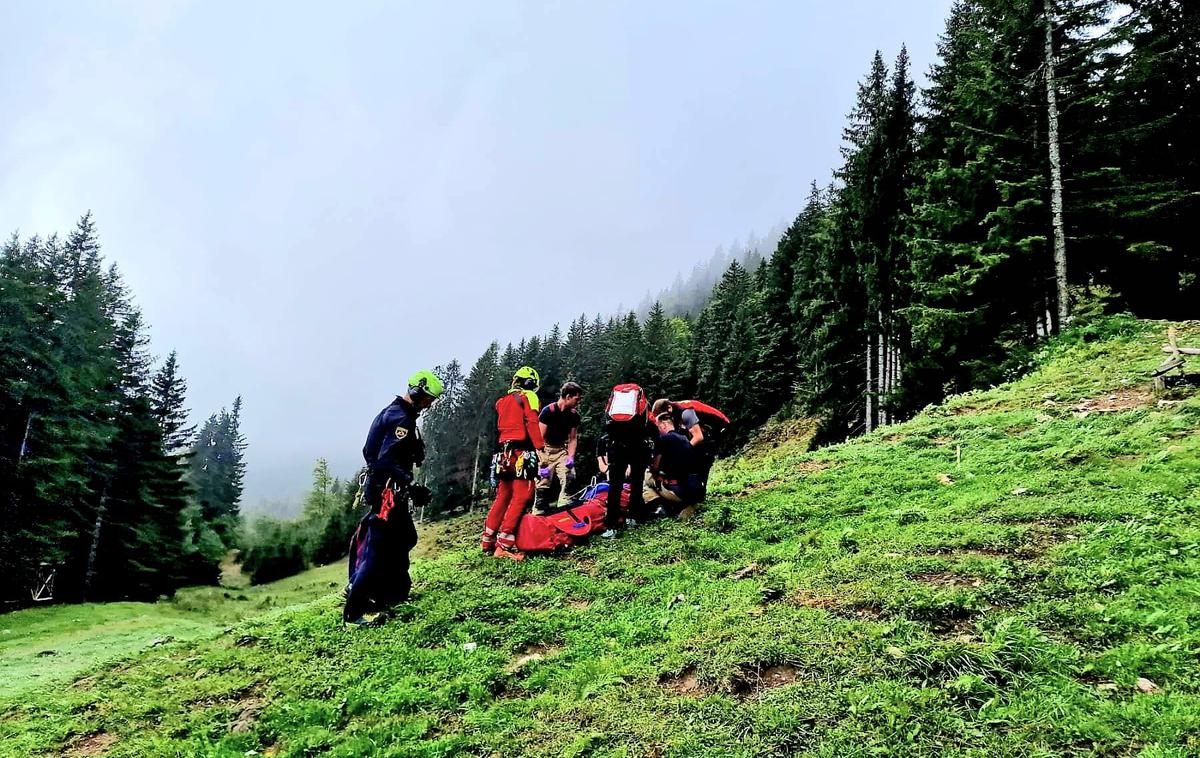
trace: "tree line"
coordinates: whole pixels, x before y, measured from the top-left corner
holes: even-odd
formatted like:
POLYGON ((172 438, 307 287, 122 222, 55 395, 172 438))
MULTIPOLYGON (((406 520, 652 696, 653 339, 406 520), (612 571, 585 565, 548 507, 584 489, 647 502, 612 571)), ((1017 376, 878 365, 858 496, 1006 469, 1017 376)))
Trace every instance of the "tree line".
MULTIPOLYGON (((637 381, 653 396, 696 397, 719 406, 735 421, 730 446, 744 441, 750 430, 781 411, 819 417, 822 441, 835 441, 901 420, 950 394, 1003 381, 1026 368, 1039 341, 1071 321, 1112 309, 1160 319, 1193 317, 1200 298, 1200 255, 1196 219, 1200 210, 1200 6, 1180 0, 1143 0, 1121 4, 1098 0, 958 0, 950 12, 925 89, 917 93, 904 48, 889 66, 880 52, 871 59, 844 129, 841 164, 828 184, 813 183, 807 201, 768 257, 749 267, 736 257, 694 311, 670 314, 659 301, 644 316, 580 317, 569 326, 501 347, 494 342, 465 374, 457 361, 438 368, 448 392, 423 423, 431 453, 421 474, 447 510, 480 498, 495 433, 492 406, 517 366, 528 364, 542 372, 542 400, 552 402, 562 381, 575 380, 586 388, 580 450, 594 450, 606 391, 620 381, 637 381)), ((594 474, 594 463, 581 454, 581 475, 594 474)))
POLYGON ((147 327, 115 265, 105 265, 92 216, 87 214, 67 237, 12 237, 0 250, 0 602, 27 603, 36 580, 55 573, 55 600, 153 599, 186 584, 216 583, 221 560, 235 542, 247 445, 240 431, 241 399, 209 417, 196 432, 185 406, 187 386, 174 351, 156 366, 148 350, 147 327))

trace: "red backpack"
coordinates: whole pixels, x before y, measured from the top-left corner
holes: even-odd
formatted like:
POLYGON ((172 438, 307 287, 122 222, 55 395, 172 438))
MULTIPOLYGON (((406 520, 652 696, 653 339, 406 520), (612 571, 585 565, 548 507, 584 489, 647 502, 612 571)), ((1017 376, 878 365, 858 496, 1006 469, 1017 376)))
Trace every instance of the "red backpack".
POLYGON ((701 401, 695 400, 683 400, 672 403, 679 408, 694 410, 702 423, 716 431, 722 431, 731 424, 730 419, 720 410, 701 401))
POLYGON ((644 429, 647 422, 648 402, 644 391, 639 385, 632 383, 614 385, 606 406, 605 429, 609 434, 630 431, 638 433, 644 429))

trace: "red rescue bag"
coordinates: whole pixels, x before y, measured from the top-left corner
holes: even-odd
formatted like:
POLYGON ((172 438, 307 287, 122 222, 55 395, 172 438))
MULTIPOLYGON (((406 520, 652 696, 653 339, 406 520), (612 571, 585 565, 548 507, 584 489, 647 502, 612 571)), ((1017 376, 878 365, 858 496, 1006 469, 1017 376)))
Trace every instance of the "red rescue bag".
MULTIPOLYGON (((526 514, 518 524, 516 545, 518 549, 528 552, 551 552, 572 545, 606 529, 605 521, 607 493, 601 493, 582 503, 549 515, 526 514)), ((628 507, 630 492, 626 489, 622 494, 620 503, 622 510, 628 507)))

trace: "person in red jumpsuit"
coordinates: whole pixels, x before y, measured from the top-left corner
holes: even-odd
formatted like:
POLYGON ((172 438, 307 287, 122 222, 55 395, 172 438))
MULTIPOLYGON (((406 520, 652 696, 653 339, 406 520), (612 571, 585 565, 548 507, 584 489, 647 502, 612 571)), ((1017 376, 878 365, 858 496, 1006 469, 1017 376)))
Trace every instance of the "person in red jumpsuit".
POLYGON ((493 471, 497 484, 496 497, 488 513, 481 539, 483 553, 522 561, 525 555, 515 547, 517 526, 526 508, 532 501, 537 478, 549 476, 548 468, 539 464, 539 454, 544 455, 544 441, 540 431, 538 416, 539 402, 536 393, 541 378, 535 369, 525 366, 515 372, 510 391, 496 402, 499 451, 493 458, 493 471))

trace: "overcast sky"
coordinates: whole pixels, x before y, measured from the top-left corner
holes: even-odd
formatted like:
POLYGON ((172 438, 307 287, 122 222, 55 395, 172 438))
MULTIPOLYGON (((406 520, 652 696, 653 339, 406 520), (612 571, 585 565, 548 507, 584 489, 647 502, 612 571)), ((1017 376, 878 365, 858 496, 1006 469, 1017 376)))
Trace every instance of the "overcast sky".
POLYGON ((646 289, 660 289, 715 249, 794 218, 813 178, 824 185, 838 159, 839 132, 876 47, 890 61, 906 42, 919 78, 930 63, 951 0, 876 0, 749 2, 380 3, 218 2, 9 2, 0 3, 0 72, 0 233, 65 233, 86 210, 94 212, 106 256, 118 263, 147 319, 156 355, 177 349, 197 421, 242 393, 249 447, 247 503, 296 497, 306 489, 312 462, 323 455, 342 476, 356 470, 367 425, 416 369, 458 358, 469 365, 492 339, 513 340, 578 316, 637 305, 646 289))

